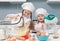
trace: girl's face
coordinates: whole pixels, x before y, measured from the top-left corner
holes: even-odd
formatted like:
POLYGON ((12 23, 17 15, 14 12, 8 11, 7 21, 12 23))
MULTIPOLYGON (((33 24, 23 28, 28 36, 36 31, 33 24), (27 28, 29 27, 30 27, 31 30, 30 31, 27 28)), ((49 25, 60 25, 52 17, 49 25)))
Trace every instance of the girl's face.
POLYGON ((27 10, 23 10, 23 15, 26 16, 31 16, 31 11, 27 10))
POLYGON ((44 20, 44 15, 40 14, 37 16, 39 22, 43 22, 44 20))

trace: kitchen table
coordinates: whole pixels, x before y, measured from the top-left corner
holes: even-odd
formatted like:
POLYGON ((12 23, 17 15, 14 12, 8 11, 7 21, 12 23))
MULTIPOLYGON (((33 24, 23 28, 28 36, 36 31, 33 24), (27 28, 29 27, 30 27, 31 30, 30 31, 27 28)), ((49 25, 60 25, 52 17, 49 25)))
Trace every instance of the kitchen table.
POLYGON ((59 38, 55 39, 54 40, 53 35, 50 35, 47 41, 60 41, 60 36, 59 34, 59 38))

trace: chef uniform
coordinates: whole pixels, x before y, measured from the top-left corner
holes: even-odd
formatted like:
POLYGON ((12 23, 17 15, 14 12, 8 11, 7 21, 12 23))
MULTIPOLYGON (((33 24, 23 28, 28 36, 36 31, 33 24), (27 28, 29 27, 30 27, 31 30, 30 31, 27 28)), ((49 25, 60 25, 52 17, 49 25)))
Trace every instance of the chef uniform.
MULTIPOLYGON (((23 16, 24 20, 22 18, 20 23, 21 25, 24 21, 24 27, 27 28, 27 31, 30 24, 31 20, 30 16, 25 16, 27 17, 23 16)), ((31 2, 26 2, 28 3, 23 3, 22 6, 22 8, 30 11, 33 12, 35 8, 31 2)), ((25 37, 27 40, 28 38, 28 36, 22 36, 25 37)), ((22 14, 22 13, 21 12, 21 14, 22 14)), ((19 13, 19 15, 20 15, 20 14, 19 13)), ((18 25, 19 25, 19 24, 18 23, 18 25)))
POLYGON ((11 23, 17 23, 18 21, 21 21, 18 24, 16 24, 16 26, 22 26, 23 23, 24 21, 24 26, 25 28, 28 28, 31 20, 30 16, 27 16, 27 17, 23 16, 24 20, 21 17, 22 16, 22 13, 18 13, 19 16, 17 18, 16 22, 14 18, 11 23), (21 18, 21 19, 20 18, 21 18))
MULTIPOLYGON (((23 22, 23 19, 21 18, 21 21, 20 18, 22 16, 22 13, 18 13, 19 16, 17 17, 17 20, 14 19, 12 19, 11 23, 17 23, 20 20, 20 22, 18 24, 14 25, 14 29, 10 31, 12 33, 13 32, 14 34, 15 35, 16 32, 15 31, 16 29, 19 29, 15 27, 20 27, 22 25, 23 22), (14 30, 15 29, 15 30, 14 30), (15 32, 15 33, 14 32, 15 32)), ((33 12, 35 8, 34 5, 31 2, 27 2, 22 4, 22 8, 30 11, 33 12)), ((25 16, 22 17, 24 18, 24 27, 27 28, 29 27, 29 23, 30 23, 31 19, 30 19, 30 16, 27 16, 25 17, 25 16)), ((11 28, 13 28, 12 26, 11 28)))
MULTIPOLYGON (((16 25, 7 25, 6 28, 6 33, 7 37, 8 35, 12 36, 15 35, 15 27, 14 26, 16 25)), ((12 21, 14 18, 12 17, 16 14, 8 14, 7 16, 6 14, 5 20, 12 22, 12 21)))
MULTIPOLYGON (((35 30, 41 32, 45 31, 46 30, 46 26, 45 23, 37 23, 35 26, 35 30), (42 30, 42 25, 44 28, 44 30, 42 30)), ((38 8, 36 11, 36 15, 37 17, 40 13, 41 14, 45 16, 48 14, 46 10, 42 8, 38 8)))
MULTIPOLYGON (((24 3, 21 6, 23 10, 25 9, 30 11, 33 12, 35 9, 34 5, 31 2, 26 2, 26 3, 24 3)), ((30 16, 27 16, 25 17, 24 15, 23 18, 24 18, 24 27, 28 28, 29 25, 29 23, 31 20, 30 16)), ((22 16, 22 13, 18 13, 18 15, 19 15, 17 21, 20 19, 21 16, 22 16), (20 17, 19 16, 20 16, 20 17)), ((19 23, 19 25, 23 23, 23 19, 21 19, 21 22, 19 23)), ((15 21, 12 21, 15 22, 15 21)))

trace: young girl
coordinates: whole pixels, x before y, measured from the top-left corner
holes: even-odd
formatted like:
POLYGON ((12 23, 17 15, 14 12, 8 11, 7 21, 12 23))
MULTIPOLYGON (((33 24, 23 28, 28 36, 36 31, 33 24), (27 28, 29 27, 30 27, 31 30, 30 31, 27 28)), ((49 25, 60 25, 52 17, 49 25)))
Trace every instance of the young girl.
POLYGON ((29 38, 28 34, 29 32, 29 30, 33 30, 34 29, 31 21, 32 21, 30 17, 32 13, 34 10, 34 5, 32 3, 29 2, 25 3, 22 5, 23 10, 22 11, 22 13, 18 14, 16 14, 14 16, 16 20, 17 18, 17 21, 13 20, 12 23, 17 22, 20 18, 20 23, 15 26, 17 26, 19 27, 15 29, 17 29, 16 34, 16 36, 13 35, 13 37, 8 36, 10 37, 8 37, 8 41, 16 41, 16 39, 21 40, 25 40, 29 38))
POLYGON ((46 29, 46 26, 44 20, 44 16, 48 14, 46 10, 42 8, 38 8, 36 11, 37 20, 38 20, 35 26, 35 30, 38 32, 36 34, 40 36, 42 36, 46 35, 46 31, 45 33, 46 29))

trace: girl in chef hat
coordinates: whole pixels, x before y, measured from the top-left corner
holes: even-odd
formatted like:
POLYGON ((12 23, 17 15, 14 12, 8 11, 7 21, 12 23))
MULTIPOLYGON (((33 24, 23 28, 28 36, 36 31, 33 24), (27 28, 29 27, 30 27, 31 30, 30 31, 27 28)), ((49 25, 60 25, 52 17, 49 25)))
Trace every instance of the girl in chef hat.
POLYGON ((46 35, 45 29, 46 31, 46 26, 44 20, 44 16, 46 16, 48 14, 46 9, 42 8, 38 8, 36 11, 37 22, 35 26, 35 30, 38 32, 35 34, 42 36, 46 35))
MULTIPOLYGON (((17 37, 17 39, 22 39, 22 40, 28 39, 28 37, 27 34, 29 33, 29 30, 33 30, 34 28, 33 28, 33 24, 31 18, 32 12, 34 11, 35 8, 34 5, 31 2, 27 2, 22 4, 22 8, 23 8, 22 13, 13 15, 15 16, 15 20, 17 18, 17 22, 20 19, 20 23, 15 26, 23 27, 24 26, 24 28, 23 29, 21 28, 22 30, 21 31, 22 33, 19 34, 18 32, 20 31, 17 31, 18 34, 17 35, 18 35, 18 37, 17 36, 11 40, 15 40, 16 37, 17 37), (24 31, 23 30, 24 29, 24 31), (25 28, 25 29, 24 28, 25 28), (26 29, 27 28, 27 29, 26 29), (21 37, 20 37, 21 36, 21 37)), ((13 20, 12 23, 15 23, 16 21, 13 20)))
MULTIPOLYGON (((18 26, 22 26, 19 24, 22 24, 23 22, 22 22, 24 18, 24 26, 25 27, 30 29, 34 29, 35 28, 29 26, 33 24, 30 24, 32 20, 32 13, 35 9, 34 5, 30 2, 25 2, 27 3, 23 3, 21 6, 23 10, 22 9, 22 13, 19 13, 14 15, 15 17, 16 18, 17 18, 17 22, 20 18, 21 19, 20 23, 19 22, 18 26), (22 20, 22 18, 23 18, 23 19, 22 20)), ((12 23, 15 23, 16 21, 12 21, 12 23)))

